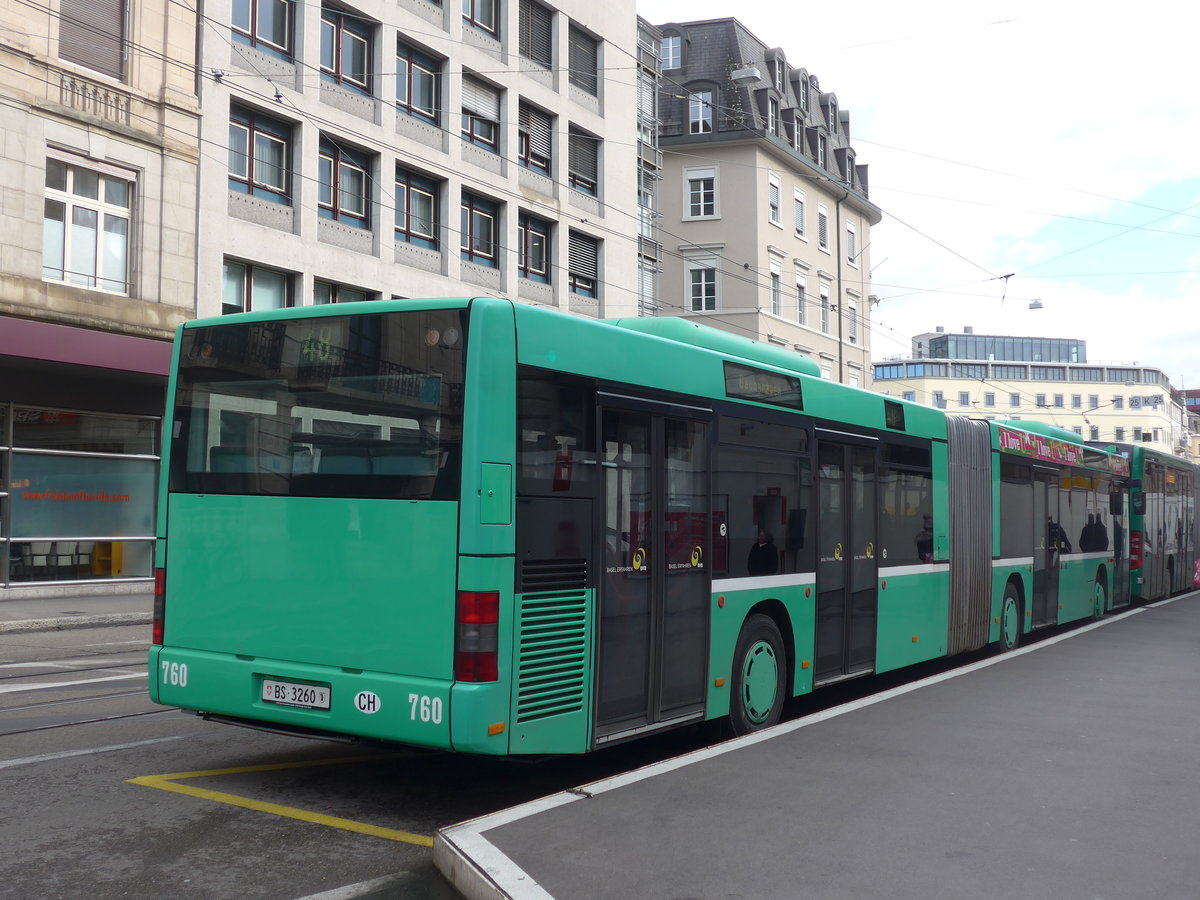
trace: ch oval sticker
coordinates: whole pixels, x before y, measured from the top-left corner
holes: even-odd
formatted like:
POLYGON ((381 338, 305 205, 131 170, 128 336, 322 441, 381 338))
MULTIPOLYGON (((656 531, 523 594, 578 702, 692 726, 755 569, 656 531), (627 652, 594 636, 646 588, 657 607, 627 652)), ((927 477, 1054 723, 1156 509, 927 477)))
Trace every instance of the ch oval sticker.
POLYGON ((356 695, 354 700, 357 710, 363 714, 372 715, 379 711, 381 707, 381 701, 378 695, 370 691, 361 691, 356 695))

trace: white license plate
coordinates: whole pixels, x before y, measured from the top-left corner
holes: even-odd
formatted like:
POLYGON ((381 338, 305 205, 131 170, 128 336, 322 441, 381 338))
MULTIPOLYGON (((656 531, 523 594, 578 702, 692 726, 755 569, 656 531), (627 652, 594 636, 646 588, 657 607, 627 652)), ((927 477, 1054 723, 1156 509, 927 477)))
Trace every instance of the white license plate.
POLYGON ((288 682, 269 679, 264 679, 262 685, 262 701, 282 705, 314 709, 330 709, 330 688, 323 686, 288 682))

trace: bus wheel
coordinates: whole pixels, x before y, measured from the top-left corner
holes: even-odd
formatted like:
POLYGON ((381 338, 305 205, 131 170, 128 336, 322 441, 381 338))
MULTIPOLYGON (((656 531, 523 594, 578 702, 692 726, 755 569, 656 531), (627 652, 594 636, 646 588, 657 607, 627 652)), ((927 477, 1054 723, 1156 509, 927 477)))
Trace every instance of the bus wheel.
POLYGON ((781 715, 785 692, 786 658, 779 629, 770 617, 760 614, 749 616, 742 628, 735 648, 730 718, 734 735, 743 735, 777 724, 781 715))
POLYGON ((1095 584, 1093 602, 1094 606, 1093 611, 1093 618, 1098 619, 1102 618, 1107 610, 1107 587, 1102 572, 1098 572, 1095 584))
POLYGON ((1017 647, 1020 641, 1022 629, 1022 612, 1019 592, 1014 584, 1010 582, 1006 586, 1003 598, 1000 620, 1000 636, 999 647, 1001 652, 1007 652, 1017 647))

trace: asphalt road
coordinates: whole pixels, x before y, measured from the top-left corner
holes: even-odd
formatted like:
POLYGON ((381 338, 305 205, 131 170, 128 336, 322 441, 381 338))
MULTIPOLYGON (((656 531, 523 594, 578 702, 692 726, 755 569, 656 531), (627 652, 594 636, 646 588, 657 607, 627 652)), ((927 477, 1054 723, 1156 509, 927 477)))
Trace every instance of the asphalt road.
POLYGON ((450 900, 458 895, 432 866, 431 839, 439 828, 690 749, 704 740, 701 734, 674 735, 588 756, 521 762, 417 752, 388 747, 310 741, 208 723, 191 714, 155 706, 145 696, 146 627, 141 625, 0 635, 0 827, 0 898, 309 898, 331 892, 325 900, 357 897, 450 900))

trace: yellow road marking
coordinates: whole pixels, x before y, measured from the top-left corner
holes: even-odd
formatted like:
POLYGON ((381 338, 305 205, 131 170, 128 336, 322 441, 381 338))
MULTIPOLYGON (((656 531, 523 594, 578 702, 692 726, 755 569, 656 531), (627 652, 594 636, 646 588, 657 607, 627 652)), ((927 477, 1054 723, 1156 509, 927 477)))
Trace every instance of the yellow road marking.
MULTIPOLYGON (((372 825, 362 822, 318 813, 179 783, 186 779, 282 770, 306 767, 343 764, 351 762, 363 762, 363 757, 271 764, 144 776, 128 779, 128 783, 140 785, 252 810, 395 841, 426 847, 433 847, 432 837, 372 825)), ((384 758, 394 758, 408 754, 395 754, 384 758)))

